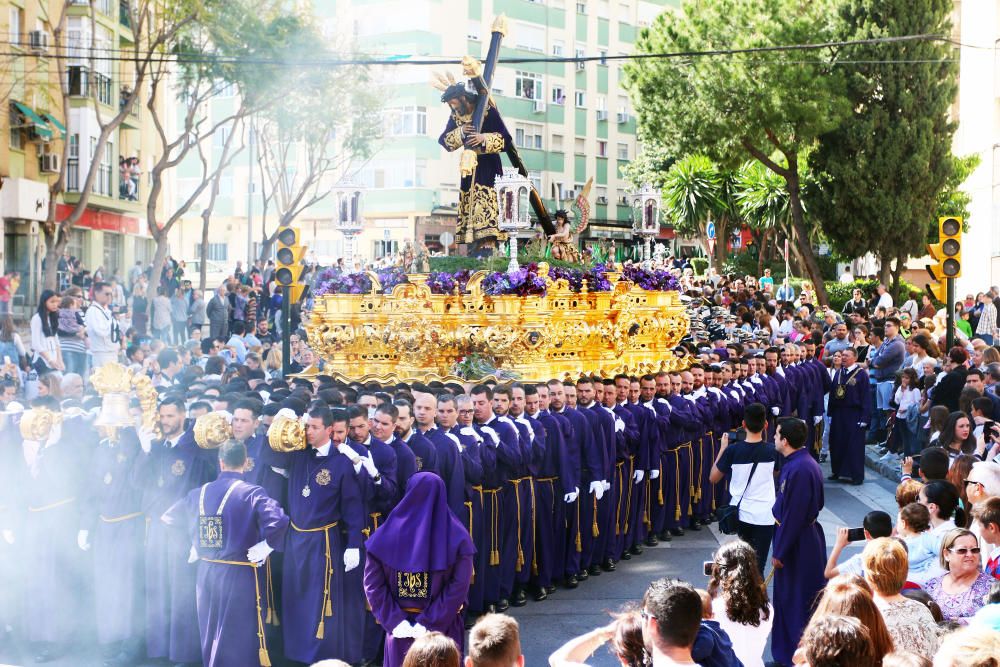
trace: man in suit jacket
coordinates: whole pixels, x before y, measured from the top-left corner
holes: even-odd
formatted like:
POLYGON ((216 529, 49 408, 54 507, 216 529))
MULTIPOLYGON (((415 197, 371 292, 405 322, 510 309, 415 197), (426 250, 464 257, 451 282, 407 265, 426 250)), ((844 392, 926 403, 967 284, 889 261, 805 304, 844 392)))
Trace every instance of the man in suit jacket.
POLYGON ((213 338, 219 337, 224 338, 228 337, 228 329, 230 305, 227 297, 225 285, 218 288, 207 306, 206 311, 209 320, 210 332, 210 337, 213 338))

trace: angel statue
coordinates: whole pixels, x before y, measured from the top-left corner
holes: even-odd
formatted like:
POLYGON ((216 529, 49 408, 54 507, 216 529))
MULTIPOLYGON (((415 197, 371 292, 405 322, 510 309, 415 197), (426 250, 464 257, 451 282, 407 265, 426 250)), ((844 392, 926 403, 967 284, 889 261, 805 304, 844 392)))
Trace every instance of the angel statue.
POLYGON ((593 179, 591 178, 576 198, 573 206, 575 214, 574 221, 570 223, 568 211, 560 208, 555 212, 555 233, 549 236, 551 258, 569 262, 578 262, 582 259, 574 239, 574 235, 580 235, 586 228, 589 220, 590 208, 588 198, 591 188, 593 179))

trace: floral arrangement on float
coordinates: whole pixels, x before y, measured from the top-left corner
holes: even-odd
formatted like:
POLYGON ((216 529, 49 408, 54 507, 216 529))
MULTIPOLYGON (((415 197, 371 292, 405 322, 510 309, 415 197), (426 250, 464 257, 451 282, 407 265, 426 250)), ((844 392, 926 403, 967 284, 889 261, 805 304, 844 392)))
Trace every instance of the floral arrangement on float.
POLYGON ((688 331, 688 317, 679 297, 677 280, 670 272, 634 265, 551 266, 545 262, 530 262, 512 271, 459 270, 451 272, 407 273, 397 267, 358 273, 342 273, 332 268, 319 272, 314 284, 312 306, 303 317, 310 345, 326 362, 326 373, 344 380, 376 380, 384 382, 444 380, 479 381, 486 378, 539 380, 593 371, 642 373, 674 368, 678 361, 671 351, 688 331))

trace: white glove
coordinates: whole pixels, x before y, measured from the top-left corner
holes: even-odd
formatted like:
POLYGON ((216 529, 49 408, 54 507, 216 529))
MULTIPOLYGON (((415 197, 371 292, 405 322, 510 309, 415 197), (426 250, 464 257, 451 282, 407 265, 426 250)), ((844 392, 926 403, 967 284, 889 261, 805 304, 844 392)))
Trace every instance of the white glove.
POLYGON ((604 487, 602 481, 594 481, 590 483, 589 492, 595 496, 597 500, 601 500, 604 494, 604 487))
POLYGON ((624 431, 625 427, 624 421, 619 417, 615 417, 615 431, 620 432, 624 431))
POLYGON ((480 427, 483 432, 487 434, 490 438, 494 447, 498 447, 500 441, 499 436, 495 430, 487 426, 480 427))
POLYGON ((270 430, 276 426, 274 425, 284 418, 295 420, 299 419, 295 412, 288 408, 281 408, 275 415, 270 426, 268 428, 268 435, 270 434, 270 430))
POLYGON ((391 635, 395 638, 399 639, 406 638, 414 638, 414 627, 408 620, 403 620, 391 631, 391 635))
MULTIPOLYGON (((573 492, 568 493, 564 495, 564 503, 571 503, 576 501, 579 495, 579 491, 578 487, 575 487, 573 492)), ((12 537, 11 540, 12 543, 12 537)))
POLYGON ((659 478, 660 473, 659 469, 654 469, 649 471, 649 476, 650 480, 654 480, 659 478))
POLYGON ((187 561, 190 565, 190 563, 194 563, 199 560, 199 557, 196 548, 192 545, 189 552, 189 556, 187 561))
POLYGON ((642 482, 646 473, 642 470, 636 470, 634 473, 634 483, 638 484, 642 482))
POLYGON ((644 408, 645 407, 655 414, 656 414, 656 409, 652 406, 652 402, 649 403, 646 403, 642 404, 644 408))
POLYGON ((359 549, 355 548, 345 550, 343 560, 345 568, 345 572, 349 572, 359 566, 360 560, 360 554, 359 549))
POLYGON ((426 628, 420 623, 415 623, 413 626, 413 637, 418 638, 424 635, 428 632, 426 628))
POLYGON ((90 549, 89 538, 89 530, 78 530, 77 543, 81 551, 87 551, 90 549))
POLYGON ((250 547, 247 553, 247 557, 248 561, 258 566, 263 564, 274 549, 267 543, 266 539, 250 547))
POLYGON ((863 422, 858 422, 858 427, 863 429, 867 427, 868 425, 867 423, 863 422))
POLYGON ((605 481, 602 480, 602 484, 605 492, 610 491, 611 487, 611 485, 609 482, 605 481))
POLYGON ((823 416, 821 415, 816 415, 818 416, 814 416, 813 421, 814 421, 814 425, 816 425, 820 424, 823 420, 823 416))
POLYGON ((150 453, 154 434, 152 430, 145 427, 139 427, 136 431, 140 446, 143 452, 147 454, 150 453))
POLYGON ((779 415, 780 411, 779 407, 775 406, 771 406, 771 414, 775 416, 779 415))
MULTIPOLYGON (((374 479, 379 474, 377 468, 374 463, 371 453, 369 452, 368 456, 360 458, 361 464, 365 469, 370 477, 374 479)), ((381 484, 381 479, 375 482, 377 484, 381 484)))
POLYGON ((9 545, 15 544, 15 539, 14 532, 8 529, 4 529, 2 532, 2 536, 5 542, 9 545))
POLYGON ((478 444, 484 441, 483 439, 475 429, 470 426, 460 428, 460 434, 465 436, 474 438, 478 444))

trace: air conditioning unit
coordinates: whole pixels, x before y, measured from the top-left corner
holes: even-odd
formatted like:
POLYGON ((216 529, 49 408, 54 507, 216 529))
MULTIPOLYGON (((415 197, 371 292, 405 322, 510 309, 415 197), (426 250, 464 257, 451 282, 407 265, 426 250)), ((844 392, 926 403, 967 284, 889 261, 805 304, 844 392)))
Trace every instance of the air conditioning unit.
POLYGON ((625 112, 617 112, 617 122, 620 124, 624 124, 629 122, 631 118, 629 113, 625 112))
POLYGON ((608 117, 608 113, 607 110, 603 110, 599 109, 598 111, 597 109, 597 120, 600 121, 606 121, 608 117))
POLYGON ((43 173, 60 173, 60 155, 56 153, 43 153, 40 157, 40 171, 43 173))
POLYGON ((533 100, 533 113, 544 113, 546 110, 546 103, 541 100, 533 100))
POLYGON ((85 66, 79 65, 69 66, 67 72, 67 92, 69 96, 85 97, 89 96, 89 69, 85 66))
POLYGON ((578 61, 580 62, 576 62, 576 69, 577 71, 581 71, 585 69, 586 65, 586 63, 582 61, 578 61))
POLYGON ((628 199, 626 196, 622 196, 619 200, 619 205, 624 206, 628 206, 629 204, 628 199))
POLYGON ((29 43, 31 51, 35 54, 40 55, 48 53, 49 41, 49 36, 47 32, 42 30, 36 30, 29 33, 29 43))
POLYGON ((601 205, 605 205, 609 202, 606 196, 601 196, 597 197, 597 204, 601 205))

